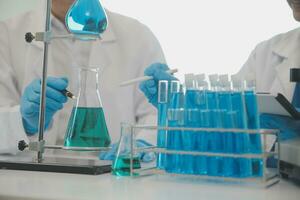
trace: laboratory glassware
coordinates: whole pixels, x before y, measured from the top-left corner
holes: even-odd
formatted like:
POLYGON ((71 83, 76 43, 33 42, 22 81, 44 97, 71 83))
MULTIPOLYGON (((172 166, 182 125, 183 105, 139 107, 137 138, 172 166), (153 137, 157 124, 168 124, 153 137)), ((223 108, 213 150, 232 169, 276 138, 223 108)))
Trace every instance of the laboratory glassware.
MULTIPOLYGON (((123 123, 121 125, 121 136, 118 144, 118 148, 115 160, 114 161, 112 167, 112 174, 118 176, 131 176, 131 169, 140 169, 141 167, 140 159, 138 154, 136 150, 136 141, 135 136, 133 133, 132 127, 129 124, 123 123)), ((136 175, 138 174, 133 174, 136 175)))
MULTIPOLYGON (((209 118, 210 124, 210 128, 222 128, 222 118, 223 112, 224 111, 219 108, 219 76, 216 74, 212 74, 214 75, 209 75, 209 78, 211 87, 209 91, 207 93, 207 98, 208 108, 210 113, 209 118)), ((216 133, 211 133, 207 136, 208 138, 208 151, 215 153, 221 153, 223 150, 223 146, 222 137, 224 135, 218 132, 214 132, 216 133)), ((221 176, 222 174, 223 158, 217 157, 209 157, 208 160, 208 175, 215 176, 221 176)))
MULTIPOLYGON (((229 78, 227 74, 223 75, 220 75, 219 80, 220 78, 220 91, 218 96, 219 100, 219 109, 224 110, 222 118, 223 120, 223 128, 232 129, 236 128, 237 114, 232 108, 232 96, 231 85, 229 81, 229 78)), ((234 133, 224 133, 222 137, 222 140, 224 149, 224 153, 234 153, 235 135, 234 133)), ((226 177, 230 177, 234 176, 234 158, 224 158, 222 175, 226 177)))
MULTIPOLYGON (((169 90, 169 82, 165 80, 163 81, 159 81, 158 98, 158 126, 161 127, 166 127, 168 126, 167 121, 168 123, 167 114, 168 110, 169 90)), ((158 130, 157 141, 157 146, 160 148, 165 148, 166 146, 166 137, 167 131, 165 130, 158 130)), ((157 167, 160 169, 164 169, 165 161, 165 154, 160 154, 162 153, 158 154, 157 163, 157 167)))
MULTIPOLYGON (((209 119, 210 112, 208 109, 207 98, 208 84, 205 80, 205 75, 203 74, 198 74, 200 75, 196 75, 197 89, 197 98, 196 102, 197 108, 199 111, 198 121, 197 126, 201 128, 210 128, 210 124, 209 119)), ((197 151, 204 152, 208 152, 208 132, 202 131, 201 132, 197 132, 197 135, 195 139, 195 150, 197 151)), ((195 174, 206 175, 207 175, 208 170, 207 165, 208 157, 204 156, 197 156, 195 159, 195 168, 194 170, 195 174)))
MULTIPOLYGON (((184 105, 185 111, 185 121, 184 126, 187 127, 197 127, 197 123, 199 120, 199 111, 197 108, 197 93, 196 82, 194 74, 186 74, 185 77, 185 86, 186 88, 184 105)), ((194 151, 195 149, 195 143, 197 135, 197 133, 193 131, 184 131, 182 134, 182 138, 183 150, 188 151, 194 151)), ((181 171, 184 173, 189 174, 193 174, 194 172, 194 162, 195 164, 194 156, 188 155, 183 155, 182 158, 182 167, 181 171)))
POLYGON ((66 147, 107 147, 110 145, 111 141, 106 122, 103 108, 100 96, 99 87, 99 68, 79 68, 79 87, 76 104, 74 106, 70 117, 66 134, 64 146, 66 147))
POLYGON ((72 5, 68 11, 65 19, 66 21, 66 25, 69 32, 75 35, 77 35, 86 36, 86 35, 99 37, 107 28, 108 24, 107 16, 104 8, 100 0, 76 0, 72 5))
MULTIPOLYGON (((184 118, 184 112, 183 108, 184 104, 184 98, 183 89, 179 81, 171 81, 170 92, 170 99, 168 107, 168 126, 171 127, 176 127, 183 126, 184 118)), ((167 149, 174 150, 178 150, 182 148, 182 135, 180 130, 169 130, 167 134, 167 149)), ((169 172, 179 172, 180 168, 180 155, 172 154, 168 154, 166 157, 166 170, 169 172)))
MULTIPOLYGON (((237 124, 236 128, 241 129, 248 129, 247 119, 246 106, 244 90, 243 84, 242 80, 238 77, 234 75, 231 77, 232 81, 233 90, 232 94, 233 110, 237 112, 237 124)), ((252 167, 251 160, 247 158, 241 158, 239 159, 235 159, 234 170, 236 176, 241 178, 246 177, 250 177, 252 174, 252 167)), ((249 134, 243 133, 236 133, 235 136, 235 147, 234 152, 238 154, 245 154, 250 153, 250 138, 249 134)))
MULTIPOLYGON (((248 122, 248 129, 255 129, 259 130, 260 128, 260 121, 258 107, 256 91, 256 85, 254 79, 251 79, 246 81, 245 97, 246 107, 248 122)), ((253 153, 257 154, 262 153, 262 148, 261 135, 259 134, 251 134, 250 137, 250 152, 253 153)), ((263 163, 262 159, 254 159, 252 160, 253 176, 262 176, 263 172, 262 173, 263 167, 263 163)))

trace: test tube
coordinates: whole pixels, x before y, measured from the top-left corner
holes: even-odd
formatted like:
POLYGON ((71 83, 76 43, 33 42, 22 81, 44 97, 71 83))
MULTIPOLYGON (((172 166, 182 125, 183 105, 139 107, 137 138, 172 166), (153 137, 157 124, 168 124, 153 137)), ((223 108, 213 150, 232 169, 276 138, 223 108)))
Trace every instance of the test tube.
MULTIPOLYGON (((209 75, 209 76, 211 88, 209 92, 208 90, 207 96, 208 100, 208 108, 210 111, 210 124, 211 128, 222 128, 222 112, 219 107, 219 97, 218 99, 219 91, 219 76, 217 74, 209 75)), ((223 145, 222 138, 222 134, 218 132, 214 132, 209 134, 209 143, 208 145, 209 151, 216 153, 221 153, 223 150, 222 143, 223 145)), ((212 176, 222 176, 222 174, 223 158, 217 157, 210 157, 208 162, 208 174, 212 176)))
MULTIPOLYGON (((248 128, 251 129, 255 129, 259 130, 260 128, 260 121, 258 107, 256 91, 256 84, 254 78, 256 77, 249 75, 246 80, 245 99, 247 112, 248 124, 248 128)), ((259 134, 250 134, 250 152, 253 153, 258 153, 256 154, 262 153, 262 148, 261 135, 259 134)), ((257 176, 261 177, 263 174, 263 160, 261 159, 253 159, 252 162, 253 171, 252 172, 253 176, 257 176)))
MULTIPOLYGON (((222 115, 223 123, 223 128, 236 128, 237 112, 233 110, 232 94, 231 87, 231 83, 229 82, 229 78, 227 74, 224 75, 220 75, 220 90, 218 98, 219 98, 219 107, 223 112, 222 111, 223 117, 222 115)), ((232 133, 223 133, 222 142, 223 142, 224 152, 227 153, 234 153, 234 141, 235 135, 232 133)), ((234 175, 234 159, 232 158, 224 158, 223 167, 223 173, 222 171, 223 176, 228 177, 233 177, 234 175)))
MULTIPOLYGON (((233 110, 237 111, 237 121, 236 128, 241 129, 248 129, 247 120, 247 113, 245 100, 243 82, 238 76, 234 75, 231 77, 232 81, 233 90, 232 94, 233 110)), ((252 175, 252 167, 251 160, 246 158, 238 158, 240 159, 235 159, 234 166, 234 172, 235 176, 240 177, 248 177, 252 175)), ((241 133, 236 133, 235 136, 235 147, 234 152, 237 153, 242 154, 249 153, 249 144, 250 146, 249 134, 241 133)))
MULTIPOLYGON (((184 126, 189 127, 197 127, 198 117, 199 113, 197 108, 197 93, 196 82, 194 74, 186 74, 185 77, 185 85, 186 89, 184 106, 185 110, 185 122, 184 126)), ((193 131, 185 131, 182 133, 183 145, 183 150, 190 151, 196 150, 194 149, 195 143, 195 138, 197 134, 193 131)), ((194 156, 188 155, 183 155, 182 158, 183 159, 182 164, 182 172, 186 174, 194 174, 194 156)))
MULTIPOLYGON (((166 127, 168 126, 167 121, 168 123, 167 114, 168 110, 169 82, 164 80, 160 81, 159 80, 158 97, 158 126, 161 127, 166 127)), ((166 137, 167 132, 164 130, 158 130, 157 142, 157 146, 160 148, 166 148, 166 137)), ((160 153, 158 154, 157 163, 157 167, 160 169, 164 169, 165 163, 165 154, 160 153)))
MULTIPOLYGON (((199 113, 197 127, 205 128, 209 128, 210 127, 209 122, 209 118, 210 112, 208 109, 207 98, 208 84, 205 80, 205 75, 203 74, 197 74, 196 77, 198 91, 197 92, 197 107, 199 111, 199 113)), ((195 150, 201 152, 208 152, 208 133, 203 131, 202 132, 198 132, 196 133, 195 144, 195 150)), ((197 156, 195 159, 195 163, 194 172, 195 174, 206 175, 207 175, 208 171, 207 164, 208 158, 205 156, 197 156)))
MULTIPOLYGON (((183 125, 184 121, 184 114, 183 110, 184 102, 184 98, 183 89, 179 81, 171 81, 170 101, 168 111, 168 126, 171 127, 179 127, 183 125)), ((181 131, 177 130, 171 130, 173 131, 168 131, 167 136, 167 149, 172 150, 181 150, 182 146, 181 142, 182 140, 181 135, 182 137, 181 131)), ((166 167, 166 171, 176 173, 180 173, 181 164, 180 163, 180 155, 172 154, 168 154, 166 157, 167 166, 166 167)))

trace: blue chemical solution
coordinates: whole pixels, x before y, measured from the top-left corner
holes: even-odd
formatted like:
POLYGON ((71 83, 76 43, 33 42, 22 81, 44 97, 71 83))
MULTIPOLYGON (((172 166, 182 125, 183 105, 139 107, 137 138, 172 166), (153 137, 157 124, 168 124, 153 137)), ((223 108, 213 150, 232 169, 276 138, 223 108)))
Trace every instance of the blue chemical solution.
POLYGON ((78 0, 73 3, 73 4, 71 8, 68 12, 66 16, 66 25, 68 29, 72 34, 79 35, 96 35, 96 36, 102 33, 106 30, 108 22, 107 21, 107 17, 105 11, 100 2, 100 0, 78 0))
MULTIPOLYGON (((167 116, 168 104, 166 103, 159 103, 158 106, 158 126, 162 127, 166 127, 167 125, 167 116)), ((165 130, 159 130, 158 133, 157 140, 157 144, 159 148, 165 148, 166 146, 166 140, 167 134, 165 130)), ((157 167, 160 169, 164 169, 166 156, 165 154, 159 154, 157 160, 157 167)))
MULTIPOLYGON (((228 128, 226 129, 235 128, 236 126, 236 116, 237 118, 236 112, 232 111, 232 98, 231 91, 221 91, 219 95, 219 107, 221 110, 225 110, 222 117, 223 121, 223 128, 228 128)), ((235 136, 234 138, 234 133, 223 133, 222 140, 224 149, 223 150, 224 153, 234 153, 234 142, 235 136)), ((223 173, 222 171, 223 176, 228 177, 233 177, 234 175, 234 158, 224 158, 223 165, 223 173)))
MULTIPOLYGON (((258 130, 260 128, 259 115, 256 95, 254 91, 245 91, 246 111, 247 111, 248 123, 248 128, 251 129, 256 129, 258 130)), ((251 134, 250 137, 250 152, 253 153, 258 153, 256 154, 262 153, 262 145, 261 138, 260 134, 251 134)), ((256 176, 261 177, 263 174, 263 160, 261 159, 252 159, 253 176, 256 176)))
MULTIPOLYGON (((167 119, 168 110, 169 90, 169 82, 167 81, 159 81, 158 96, 158 121, 157 123, 159 127, 166 127, 168 126, 167 119)), ((160 148, 166 148, 166 143, 167 131, 165 130, 158 130, 157 139, 157 146, 160 148)), ((166 156, 165 154, 159 153, 157 157, 157 167, 160 169, 164 169, 165 162, 166 156)))
MULTIPOLYGON (((247 120, 245 110, 243 93, 237 91, 232 93, 232 102, 233 110, 236 111, 237 115, 236 128, 243 129, 247 129, 247 120)), ((250 159, 242 158, 238 158, 240 159, 234 159, 234 176, 243 178, 244 177, 250 177, 252 174, 252 164, 250 159)), ((250 141, 249 134, 240 133, 236 133, 235 136, 235 141, 234 152, 240 154, 246 154, 250 152, 250 141)))
MULTIPOLYGON (((196 106, 197 96, 197 90, 192 89, 188 89, 186 92, 185 97, 185 106, 184 104, 185 110, 185 124, 183 124, 187 127, 197 127, 197 123, 199 120, 199 113, 197 109, 195 109, 197 105, 196 106)), ((187 151, 191 151, 195 150, 195 143, 197 135, 198 134, 193 131, 184 131, 182 135, 183 143, 183 150, 187 151)), ((181 169, 182 173, 189 174, 193 174, 194 172, 194 165, 195 161, 194 156, 188 155, 184 155, 183 154, 182 159, 183 160, 181 169)))
MULTIPOLYGON (((184 116, 180 119, 179 108, 183 105, 184 95, 181 91, 177 93, 171 93, 170 96, 170 100, 168 112, 168 126, 171 127, 178 127, 183 126, 184 116)), ((170 150, 182 150, 182 132, 180 131, 168 131, 167 136, 167 149, 170 150)), ((169 172, 180 173, 182 159, 180 157, 182 156, 175 154, 169 154, 167 155, 166 156, 166 171, 169 172)))
MULTIPOLYGON (((207 99, 208 109, 210 110, 209 114, 210 128, 221 128, 222 126, 221 121, 222 123, 222 112, 219 108, 218 99, 218 92, 212 91, 208 91, 207 94, 207 99)), ((208 139, 208 152, 218 153, 222 152, 223 147, 222 146, 222 134, 217 132, 215 134, 214 132, 207 135, 208 139)), ((222 172, 223 158, 217 157, 208 157, 208 175, 213 176, 221 176, 222 172)))
MULTIPOLYGON (((208 174, 208 166, 209 158, 205 156, 197 156, 195 159, 195 167, 194 172, 195 174, 206 175, 208 174)), ((208 152, 209 137, 209 133, 205 132, 200 132, 202 133, 198 133, 198 136, 196 140, 196 150, 200 152, 208 152)), ((200 110, 200 115, 199 117, 200 121, 199 126, 203 128, 209 128, 210 126, 210 111, 206 109, 202 109, 204 110, 200 110)))

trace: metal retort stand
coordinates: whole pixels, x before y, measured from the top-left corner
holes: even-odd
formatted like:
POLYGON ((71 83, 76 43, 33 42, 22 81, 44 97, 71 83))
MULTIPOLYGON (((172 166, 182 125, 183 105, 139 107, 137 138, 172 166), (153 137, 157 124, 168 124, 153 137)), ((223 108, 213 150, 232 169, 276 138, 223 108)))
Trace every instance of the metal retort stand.
MULTIPOLYGON (((5 169, 37 171, 56 172, 71 173, 88 174, 99 174, 111 172, 111 162, 100 161, 99 159, 80 159, 57 157, 53 156, 49 157, 44 156, 45 149, 68 151, 93 152, 107 151, 110 148, 83 148, 79 147, 66 149, 62 146, 47 146, 44 137, 45 110, 46 100, 46 86, 48 62, 49 45, 52 40, 57 39, 81 39, 77 36, 72 34, 57 36, 53 36, 51 30, 51 18, 52 0, 47 0, 47 8, 46 15, 45 32, 40 32, 33 34, 28 32, 25 36, 26 42, 31 43, 33 40, 44 43, 44 48, 43 67, 41 81, 41 92, 39 118, 38 141, 27 144, 23 141, 20 141, 18 145, 20 151, 27 149, 32 152, 37 152, 37 158, 32 158, 33 155, 17 157, 5 157, 0 160, 0 168, 5 169)), ((90 36, 89 40, 93 39, 95 40, 101 37, 90 36)))

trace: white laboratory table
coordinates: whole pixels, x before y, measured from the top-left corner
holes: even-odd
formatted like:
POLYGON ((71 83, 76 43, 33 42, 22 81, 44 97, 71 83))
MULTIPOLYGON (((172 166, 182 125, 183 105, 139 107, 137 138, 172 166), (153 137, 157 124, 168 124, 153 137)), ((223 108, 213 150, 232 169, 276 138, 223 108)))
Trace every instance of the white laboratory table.
POLYGON ((300 187, 290 182, 283 180, 278 184, 268 189, 261 188, 250 186, 227 185, 215 183, 210 183, 198 180, 190 181, 183 179, 179 180, 164 176, 150 176, 141 178, 120 178, 112 176, 108 174, 95 176, 51 173, 18 171, 0 170, 0 199, 10 200, 11 199, 18 199, 27 200, 31 199, 60 200, 139 200, 169 200, 238 200, 300 200, 300 187))

